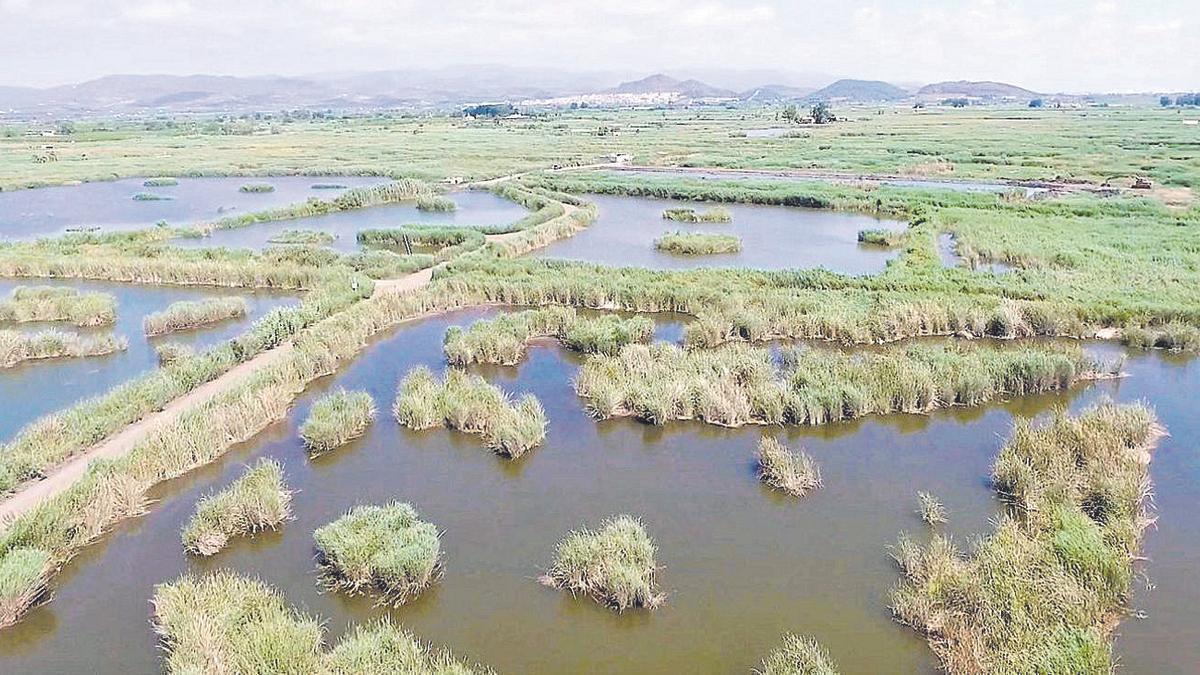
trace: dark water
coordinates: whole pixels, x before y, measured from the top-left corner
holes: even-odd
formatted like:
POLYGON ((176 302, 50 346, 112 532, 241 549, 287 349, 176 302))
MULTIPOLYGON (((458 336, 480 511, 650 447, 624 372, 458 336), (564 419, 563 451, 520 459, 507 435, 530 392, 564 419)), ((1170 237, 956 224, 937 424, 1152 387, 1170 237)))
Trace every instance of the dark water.
MULTIPOLYGON (((967 180, 953 180, 926 178, 874 178, 867 176, 841 176, 834 174, 826 176, 811 176, 753 171, 740 172, 736 170, 706 171, 702 169, 686 170, 664 168, 652 169, 625 170, 625 174, 633 173, 681 178, 717 181, 735 181, 740 180, 761 181, 866 183, 927 190, 946 190, 954 192, 1006 193, 1012 191, 1023 191, 1027 197, 1041 197, 1051 192, 1046 188, 1016 186, 1012 184, 967 180)), ((763 129, 746 132, 748 137, 775 138, 783 136, 787 129, 763 129)), ((621 170, 607 171, 620 174, 621 170)))
POLYGON ((596 203, 599 209, 597 220, 584 230, 571 237, 557 241, 533 254, 539 257, 582 260, 609 265, 669 269, 705 267, 726 267, 776 269, 821 267, 846 274, 879 273, 899 251, 858 243, 856 234, 863 229, 905 229, 905 223, 858 214, 788 207, 734 204, 725 206, 734 215, 731 223, 680 223, 664 219, 662 211, 672 208, 692 208, 702 212, 713 204, 639 197, 588 195, 587 199, 596 203), (737 253, 699 256, 682 256, 661 252, 654 247, 654 241, 665 233, 677 230, 687 232, 729 233, 741 238, 743 250, 737 253))
POLYGON ((149 623, 152 587, 183 572, 227 567, 258 576, 282 590, 290 602, 323 618, 332 642, 351 624, 382 614, 368 599, 318 592, 310 533, 356 504, 407 499, 442 530, 447 572, 441 583, 392 615, 416 634, 509 673, 745 673, 789 630, 814 635, 848 673, 935 672, 931 653, 920 637, 889 619, 885 594, 898 577, 884 551, 900 531, 928 532, 915 513, 915 491, 928 490, 941 498, 950 513, 949 531, 960 541, 987 529, 997 506, 988 479, 990 465, 1015 416, 1038 415, 1064 403, 1077 409, 1104 396, 1153 402, 1173 434, 1159 449, 1153 467, 1162 518, 1147 538, 1148 570, 1158 587, 1135 598, 1150 618, 1123 622, 1118 646, 1125 673, 1189 672, 1200 659, 1200 642, 1192 639, 1200 614, 1200 586, 1194 583, 1200 528, 1193 516, 1200 476, 1193 440, 1200 429, 1200 400, 1178 394, 1200 388, 1200 363, 1140 354, 1129 360, 1130 378, 976 409, 946 411, 928 416, 891 416, 814 429, 721 429, 683 422, 656 429, 626 419, 597 423, 585 415, 569 384, 580 359, 554 346, 538 345, 520 367, 479 369, 488 379, 515 393, 534 392, 544 404, 550 421, 546 443, 515 463, 493 456, 474 437, 445 430, 411 432, 398 427, 389 412, 398 378, 419 363, 441 369, 440 345, 445 328, 496 313, 472 310, 409 324, 370 346, 353 364, 307 391, 287 418, 218 462, 160 489, 152 513, 119 526, 113 534, 75 559, 55 582, 57 598, 0 635, 0 672, 147 673, 157 671, 161 654, 149 623), (660 546, 661 582, 670 597, 657 612, 614 612, 539 586, 536 581, 564 532, 619 512, 640 515, 660 546), (209 561, 190 561, 183 556, 178 534, 200 496, 225 486, 259 455, 279 458, 296 495, 295 517, 277 533, 239 541, 209 561), (316 462, 308 461, 295 431, 316 397, 336 386, 366 389, 375 397, 381 415, 365 437, 316 462), (806 447, 821 465, 826 486, 798 502, 765 489, 754 479, 753 449, 764 432, 806 447))
POLYGON ((248 227, 214 231, 210 236, 198 239, 176 239, 171 244, 183 247, 208 247, 219 246, 260 249, 268 245, 271 238, 286 230, 303 229, 317 230, 334 234, 337 238, 328 246, 343 251, 357 251, 356 233, 361 230, 376 228, 392 228, 407 224, 420 223, 448 226, 475 225, 504 225, 522 219, 528 212, 518 204, 486 191, 463 191, 446 195, 458 205, 458 210, 453 212, 426 212, 417 209, 414 203, 404 203, 336 213, 316 217, 256 224, 248 227))
POLYGON ((321 183, 344 185, 349 187, 380 184, 388 180, 380 177, 329 177, 290 176, 265 178, 243 177, 179 178, 177 186, 159 187, 143 187, 145 177, 5 192, 0 192, 0 240, 23 240, 58 234, 75 227, 97 227, 103 231, 142 228, 164 220, 173 225, 183 225, 298 203, 313 197, 329 200, 343 190, 313 190, 312 185, 321 183), (267 193, 242 193, 238 188, 249 183, 265 183, 275 186, 275 191, 267 193), (137 193, 150 193, 172 198, 168 200, 138 201, 131 198, 137 193))
POLYGON ((9 440, 26 424, 46 414, 63 409, 80 399, 97 395, 158 366, 155 346, 168 342, 190 345, 198 351, 241 334, 250 323, 275 307, 298 302, 293 296, 278 293, 248 292, 243 289, 138 285, 73 280, 3 279, 0 283, 0 297, 7 297, 14 287, 48 285, 63 286, 112 294, 117 298, 117 319, 115 325, 93 328, 78 328, 68 323, 0 324, 0 328, 31 332, 50 328, 93 335, 115 333, 128 339, 128 350, 98 357, 31 361, 11 368, 0 368, 0 443, 9 440), (147 314, 164 309, 173 302, 236 295, 249 300, 249 312, 245 318, 225 321, 198 329, 149 338, 144 335, 142 321, 147 314))
MULTIPOLYGON (((936 249, 943 267, 963 267, 967 265, 962 257, 956 252, 956 241, 954 235, 949 233, 938 234, 936 249)), ((990 272, 996 274, 1003 274, 1013 271, 1015 267, 1006 263, 993 261, 985 261, 977 264, 974 270, 990 272)))

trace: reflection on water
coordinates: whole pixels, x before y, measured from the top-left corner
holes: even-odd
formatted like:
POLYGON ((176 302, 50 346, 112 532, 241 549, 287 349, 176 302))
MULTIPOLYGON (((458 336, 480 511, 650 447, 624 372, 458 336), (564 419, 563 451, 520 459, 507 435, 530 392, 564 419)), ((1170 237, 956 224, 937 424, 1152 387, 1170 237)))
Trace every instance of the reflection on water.
POLYGON ((289 176, 268 178, 246 177, 179 178, 176 186, 146 187, 144 177, 5 192, 0 192, 0 240, 26 240, 77 229, 107 231, 145 228, 163 220, 174 226, 191 224, 303 202, 311 197, 330 199, 341 193, 342 189, 313 189, 313 185, 328 184, 351 187, 381 184, 389 179, 378 177, 332 177, 289 176), (241 192, 240 187, 249 183, 266 183, 276 188, 273 192, 253 193, 241 192), (142 193, 156 195, 166 199, 134 200, 134 196, 142 193))
MULTIPOLYGON (((652 427, 624 419, 597 423, 587 417, 569 382, 582 358, 542 341, 519 367, 481 369, 491 381, 515 393, 535 393, 546 407, 549 425, 546 443, 516 462, 499 459, 469 435, 442 430, 410 432, 383 413, 366 436, 316 462, 308 460, 295 431, 316 397, 336 386, 368 390, 384 412, 390 408, 399 378, 416 364, 442 369, 441 343, 446 327, 495 315, 496 310, 470 310, 408 324, 373 344, 341 373, 309 389, 284 421, 216 463, 160 489, 151 514, 120 526, 108 540, 72 562, 56 583, 58 597, 0 636, 0 670, 7 672, 153 672, 162 657, 148 623, 153 586, 187 571, 230 567, 281 588, 291 603, 324 619, 332 642, 353 624, 387 612, 416 634, 509 673, 747 672, 789 630, 815 636, 848 672, 935 672, 933 655, 918 635, 890 620, 885 594, 898 577, 884 550, 902 530, 924 537, 928 531, 915 512, 918 489, 938 495, 950 514, 947 530, 960 542, 988 529, 998 506, 988 480, 991 463, 1015 416, 1040 415, 1063 403, 1076 410, 1103 397, 1150 401, 1173 433, 1158 450, 1153 467, 1160 522, 1147 536, 1148 571, 1159 587, 1134 598, 1150 618, 1122 623, 1118 653, 1128 672, 1180 672, 1200 660, 1200 643, 1185 639, 1200 618, 1200 588, 1193 579, 1200 527, 1191 515, 1200 485, 1200 466, 1192 441, 1200 430, 1200 398, 1180 395, 1200 386, 1198 362, 1145 354, 1129 359, 1130 378, 973 409, 948 410, 925 416, 892 416, 810 429, 752 428, 730 430, 689 423, 652 427), (397 611, 373 607, 370 599, 318 592, 311 533, 357 503, 409 500, 445 533, 446 573, 439 586, 397 611), (616 613, 535 583, 564 532, 623 511, 641 516, 660 546, 661 580, 669 600, 659 611, 616 613), (237 542, 209 561, 186 560, 178 536, 197 498, 230 482, 258 455, 278 458, 296 495, 296 517, 277 534, 237 542), (753 450, 762 433, 805 447, 821 465, 826 486, 798 502, 767 490, 754 479, 753 450)), ((678 327, 666 323, 663 335, 678 335, 678 327)))
POLYGON ((722 205, 734 215, 731 223, 685 224, 662 218, 663 210, 674 208, 693 208, 701 212, 713 205, 709 204, 642 197, 587 195, 587 199, 596 203, 599 210, 597 220, 581 232, 553 243, 533 254, 539 257, 581 260, 609 265, 669 269, 705 267, 730 267, 764 269, 810 268, 817 267, 848 274, 867 274, 881 271, 899 251, 858 244, 857 235, 861 229, 905 229, 905 223, 858 214, 790 207, 737 204, 722 205), (711 232, 734 234, 742 239, 743 250, 737 253, 699 256, 678 256, 655 250, 654 240, 666 233, 677 230, 688 232, 711 232))
POLYGON ((26 424, 44 415, 66 408, 78 400, 101 394, 157 366, 156 345, 168 342, 188 345, 199 351, 241 334, 255 320, 276 307, 297 302, 293 295, 204 287, 152 286, 88 281, 28 279, 16 280, 0 280, 0 297, 6 297, 14 287, 24 285, 54 285, 113 294, 117 300, 117 319, 114 325, 82 330, 66 323, 22 324, 2 324, 2 328, 30 332, 51 328, 90 334, 112 333, 128 338, 128 350, 98 357, 33 361, 0 371, 0 442, 9 440, 26 424), (142 321, 147 314, 164 309, 173 302, 231 295, 243 296, 250 302, 247 317, 222 322, 198 329, 149 338, 144 335, 142 321))

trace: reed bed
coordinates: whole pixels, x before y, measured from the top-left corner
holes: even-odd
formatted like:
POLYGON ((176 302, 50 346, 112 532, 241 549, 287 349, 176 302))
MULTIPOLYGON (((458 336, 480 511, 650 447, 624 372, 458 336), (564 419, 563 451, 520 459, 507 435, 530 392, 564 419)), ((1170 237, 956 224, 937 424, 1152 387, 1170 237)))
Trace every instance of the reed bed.
POLYGON ((665 595, 657 590, 655 577, 657 569, 656 557, 657 547, 639 520, 629 515, 619 515, 604 521, 597 530, 582 529, 570 532, 557 546, 553 563, 540 580, 544 585, 570 592, 574 595, 582 594, 619 611, 633 607, 656 609, 665 599, 665 595))
POLYGON ((667 233, 655 240, 654 244, 657 249, 669 253, 690 256, 735 253, 742 250, 741 239, 733 235, 695 232, 689 233, 677 231, 667 233))
POLYGON ((925 413, 942 407, 979 405, 1000 396, 1029 394, 1062 389, 1080 381, 1115 376, 1121 364, 1104 364, 1088 356, 1077 346, 1034 346, 1006 349, 989 346, 946 345, 898 347, 860 354, 846 354, 832 350, 803 348, 786 351, 777 367, 766 349, 735 343, 713 350, 686 350, 671 344, 627 345, 615 356, 594 355, 583 365, 575 383, 577 393, 586 400, 589 413, 600 419, 627 415, 655 425, 672 420, 694 419, 717 425, 734 427, 746 424, 782 424, 815 425, 843 421, 870 414, 925 413))
POLYGON ((19 286, 12 291, 8 299, 0 301, 0 322, 69 322, 81 327, 93 327, 113 324, 116 317, 116 298, 111 294, 95 292, 84 293, 70 287, 46 286, 19 286))
POLYGON ((434 525, 420 520, 417 511, 408 503, 392 502, 382 506, 357 506, 337 520, 316 530, 314 537, 323 574, 330 587, 354 594, 372 591, 379 593, 382 603, 398 607, 419 594, 438 578, 442 565, 439 533, 434 525))
POLYGON ((262 459, 223 490, 200 500, 192 517, 182 531, 183 550, 192 555, 210 556, 223 549, 231 537, 250 535, 266 529, 276 529, 289 517, 292 494, 284 484, 281 464, 273 460, 262 459))
POLYGON ((1174 321, 1162 325, 1141 327, 1133 324, 1122 329, 1121 342, 1132 349, 1161 349, 1171 351, 1182 351, 1193 352, 1200 351, 1200 329, 1192 325, 1174 321))
POLYGON ((164 310, 147 315, 143 320, 144 331, 147 336, 156 336, 184 330, 190 330, 203 326, 245 316, 249 308, 247 301, 242 297, 232 297, 212 298, 199 301, 182 301, 173 303, 164 310))
POLYGON ((428 194, 419 196, 416 201, 416 208, 421 211, 430 212, 453 212, 457 210, 457 204, 449 198, 441 195, 428 194))
POLYGON ((15 366, 26 361, 63 358, 80 358, 100 356, 124 350, 128 347, 128 340, 122 337, 110 336, 87 337, 54 330, 48 330, 30 334, 7 330, 0 330, 0 367, 6 368, 15 366))
POLYGON ((760 480, 770 486, 797 497, 801 497, 823 485, 820 470, 813 458, 802 450, 792 451, 772 437, 763 437, 760 441, 757 452, 758 472, 760 480))
POLYGON ((784 636, 782 645, 769 654, 755 671, 756 675, 838 675, 839 671, 826 650, 813 638, 789 633, 784 636))
POLYGON ((132 195, 132 200, 137 201, 168 201, 173 199, 173 197, 154 193, 144 192, 140 192, 132 195))
POLYGON ((14 624, 25 612, 48 594, 47 580, 51 573, 52 562, 49 553, 38 549, 18 547, 10 550, 0 560, 0 629, 14 624))
POLYGON ((364 391, 350 391, 340 389, 324 396, 314 403, 299 431, 310 457, 315 457, 333 450, 364 434, 374 420, 376 410, 374 402, 370 394, 364 391))
POLYGON ((663 210, 663 219, 686 223, 727 223, 732 222, 732 213, 726 208, 722 206, 713 206, 702 212, 697 211, 691 208, 675 208, 663 210))
POLYGON ((427 367, 416 367, 402 380, 393 412, 400 424, 412 429, 426 429, 443 425, 462 432, 481 435, 491 451, 514 460, 542 443, 545 437, 546 415, 540 403, 533 395, 526 395, 514 403, 505 392, 475 375, 451 367, 443 381, 439 381, 427 367))
POLYGON ((947 522, 947 515, 945 507, 935 496, 927 492, 920 491, 917 493, 918 503, 918 507, 917 512, 921 517, 923 521, 930 525, 935 525, 947 522))
POLYGON ((533 339, 549 337, 557 338, 569 349, 585 353, 615 354, 624 345, 647 340, 654 332, 654 321, 646 317, 622 318, 610 315, 592 318, 579 316, 572 307, 553 307, 510 313, 491 320, 477 321, 466 329, 455 326, 448 329, 444 341, 444 352, 449 363, 459 366, 481 363, 515 365, 523 358, 528 344, 533 339))
POLYGON ((160 366, 170 365, 179 361, 195 357, 196 353, 191 346, 178 343, 163 343, 155 346, 155 350, 158 362, 160 366))
POLYGON ((905 239, 905 232, 885 229, 864 229, 857 232, 857 238, 858 242, 865 244, 894 248, 904 243, 905 239))
POLYGON ((461 255, 482 248, 486 242, 485 235, 477 229, 462 227, 442 227, 419 224, 405 226, 398 228, 361 230, 356 235, 358 243, 364 246, 403 250, 407 247, 432 249, 437 252, 429 256, 430 265, 454 259, 461 255))
POLYGON ((947 537, 937 536, 924 549, 904 536, 892 551, 904 577, 891 592, 890 605, 896 619, 925 634, 944 669, 951 673, 1110 673, 1114 667, 1110 636, 1129 598, 1142 531, 1151 520, 1147 512, 1150 490, 1148 470, 1149 449, 1161 432, 1152 411, 1141 405, 1101 404, 1073 417, 1061 411, 1044 426, 1020 419, 996 461, 993 474, 996 490, 1011 506, 990 535, 979 540, 965 556, 947 537))
POLYGON ((150 178, 143 181, 143 186, 148 188, 159 187, 169 187, 178 185, 178 179, 171 177, 158 177, 154 178, 150 178))
POLYGON ((335 241, 336 237, 330 233, 316 230, 296 229, 289 229, 281 232, 268 239, 268 243, 274 244, 293 245, 322 245, 329 244, 335 241))
POLYGON ((310 189, 317 190, 343 190, 348 188, 348 185, 337 183, 315 183, 310 186, 310 189))
POLYGON ((266 183, 251 183, 242 185, 239 189, 240 192, 245 193, 270 193, 275 191, 275 187, 273 185, 266 183))
POLYGON ((279 591, 257 579, 224 570, 201 575, 187 574, 172 582, 158 585, 152 600, 154 629, 161 637, 166 656, 163 670, 174 675, 197 673, 224 673, 308 675, 454 675, 491 674, 492 670, 460 661, 447 651, 424 644, 385 617, 364 625, 354 625, 333 649, 325 650, 322 622, 291 607, 279 591))

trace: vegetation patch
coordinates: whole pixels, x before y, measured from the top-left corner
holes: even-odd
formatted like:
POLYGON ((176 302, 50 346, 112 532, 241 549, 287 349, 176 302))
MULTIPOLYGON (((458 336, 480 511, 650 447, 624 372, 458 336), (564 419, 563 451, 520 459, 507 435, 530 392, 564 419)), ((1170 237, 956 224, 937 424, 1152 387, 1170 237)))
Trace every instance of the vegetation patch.
POLYGON ((526 395, 514 404, 506 393, 477 376, 455 368, 449 370, 444 381, 439 381, 428 368, 421 366, 412 370, 401 382, 394 410, 395 417, 403 425, 412 429, 426 429, 442 425, 467 433, 480 434, 489 448, 501 455, 514 459, 542 443, 545 437, 546 417, 540 402, 533 395, 526 395))
POLYGON ((1121 342, 1132 349, 1162 349, 1170 351, 1184 351, 1193 352, 1200 351, 1200 327, 1176 321, 1160 325, 1143 327, 1132 325, 1125 327, 1121 333, 1121 342))
POLYGON ((215 554, 225 547, 230 538, 276 528, 289 517, 292 494, 284 485, 281 465, 274 460, 262 459, 222 491, 204 498, 198 503, 194 515, 181 531, 185 551, 191 554, 206 556, 215 554))
POLYGON ((688 233, 676 231, 664 235, 655 240, 655 247, 659 250, 674 254, 691 256, 740 252, 742 249, 741 239, 733 235, 709 233, 688 233))
POLYGON ((453 212, 457 210, 457 204, 450 198, 440 195, 427 194, 419 196, 416 201, 416 208, 421 211, 432 212, 453 212))
POLYGON ((336 238, 333 234, 326 232, 314 230, 290 229, 281 232, 268 239, 268 243, 288 245, 325 245, 333 242, 336 238))
POLYGON ((91 327, 113 324, 116 316, 116 298, 110 294, 95 292, 84 293, 70 287, 46 286, 19 286, 12 291, 8 299, 0 301, 0 321, 15 322, 70 322, 79 327, 91 327))
POLYGON ((615 356, 593 355, 582 367, 575 383, 577 393, 586 400, 589 412, 600 419, 627 415, 648 423, 661 424, 671 420, 692 419, 732 427, 750 423, 816 425, 856 418, 868 414, 923 413, 946 406, 978 405, 1003 395, 1021 395, 1063 389, 1079 381, 1114 376, 1121 364, 1103 364, 1086 355, 1078 346, 1034 346, 1006 349, 989 346, 945 345, 917 345, 856 354, 827 349, 798 348, 785 351, 778 367, 767 349, 734 343, 714 350, 688 350, 666 343, 626 346, 615 356))
POLYGON ((434 525, 420 520, 415 509, 407 503, 392 502, 382 506, 358 506, 339 519, 316 530, 314 536, 324 576, 332 587, 352 593, 373 591, 379 594, 383 603, 398 606, 416 596, 436 580, 441 568, 441 555, 439 533, 434 525))
POLYGON ((231 319, 245 316, 248 311, 248 303, 243 297, 235 297, 212 298, 199 301, 184 301, 173 303, 164 310, 147 315, 143 320, 144 331, 147 336, 161 335, 183 330, 187 330, 231 319))
POLYGON ((926 634, 943 667, 951 673, 1110 673, 1114 667, 1109 636, 1129 596, 1142 530, 1151 521, 1146 511, 1149 493, 1148 452, 1160 433, 1154 414, 1145 406, 1104 404, 1072 417, 1061 411, 1043 427, 1020 419, 993 467, 995 489, 1012 507, 1001 517, 993 533, 981 539, 965 557, 946 536, 936 536, 925 549, 903 536, 893 551, 904 577, 891 593, 891 607, 896 619, 926 634))
POLYGON ((132 198, 135 201, 162 201, 173 200, 174 197, 154 193, 140 192, 133 195, 132 198))
POLYGON ((239 189, 240 192, 245 193, 270 193, 275 191, 275 187, 273 185, 266 183, 251 183, 242 185, 239 189))
POLYGON ((343 190, 348 188, 347 185, 336 183, 315 183, 310 186, 311 189, 316 190, 343 190))
POLYGON ((29 334, 8 330, 0 330, 0 367, 11 367, 26 361, 43 359, 91 357, 105 355, 126 349, 129 343, 125 338, 112 336, 86 337, 55 330, 50 330, 29 334))
POLYGON ((143 186, 148 188, 159 187, 169 187, 178 185, 178 179, 171 177, 158 177, 154 178, 150 178, 143 181, 143 186))
POLYGON ((647 340, 653 334, 654 321, 647 317, 634 317, 626 319, 612 315, 596 317, 581 317, 570 307, 549 307, 506 314, 495 319, 476 322, 466 329, 454 326, 447 331, 444 341, 444 351, 447 359, 452 365, 464 366, 474 363, 513 365, 523 359, 528 342, 536 338, 549 337, 557 338, 569 349, 585 353, 615 354, 624 345, 647 340))
POLYGON ((826 650, 813 638, 789 633, 784 636, 782 646, 772 651, 762 662, 760 666, 755 672, 759 675, 838 675, 839 671, 826 650))
POLYGON ((820 470, 813 458, 802 450, 792 451, 771 437, 764 437, 760 440, 757 456, 759 477, 761 481, 773 487, 798 497, 803 496, 812 490, 823 486, 820 470))
POLYGON ((892 248, 901 245, 905 240, 905 232, 885 229, 865 229, 859 231, 857 235, 857 240, 861 243, 892 248))
POLYGON ((24 612, 48 594, 47 580, 50 575, 52 563, 50 556, 47 552, 34 548, 19 547, 8 551, 0 560, 0 629, 15 623, 24 612))
POLYGON ((620 515, 603 522, 598 530, 583 529, 570 532, 557 546, 553 563, 545 575, 539 580, 545 585, 576 594, 586 595, 619 611, 632 607, 654 609, 661 605, 666 596, 657 590, 655 578, 657 568, 656 557, 657 547, 639 520, 629 515, 620 515))
POLYGON ((930 525, 936 525, 947 521, 947 516, 945 507, 935 496, 927 492, 920 491, 917 493, 918 501, 918 507, 917 512, 921 517, 923 521, 930 525))
POLYGON ((663 210, 663 219, 686 223, 727 223, 732 222, 732 213, 724 206, 712 206, 702 213, 690 208, 675 208, 663 210))
POLYGON ((324 396, 314 403, 307 418, 298 431, 311 457, 317 456, 335 449, 364 434, 374 419, 376 410, 372 397, 365 391, 349 391, 341 389, 324 396))

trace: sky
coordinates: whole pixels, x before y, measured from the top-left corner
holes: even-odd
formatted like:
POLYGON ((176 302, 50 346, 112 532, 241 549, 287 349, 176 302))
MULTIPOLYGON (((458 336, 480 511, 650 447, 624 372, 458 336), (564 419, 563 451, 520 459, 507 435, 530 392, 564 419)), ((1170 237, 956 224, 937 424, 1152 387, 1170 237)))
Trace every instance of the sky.
POLYGON ((1200 31, 1200 3, 1195 0, 1090 1, 1080 0, 878 0, 873 2, 781 0, 371 0, 0 0, 0 85, 47 86, 78 82, 109 74, 139 73, 260 75, 418 68, 477 63, 549 67, 568 71, 663 72, 715 69, 763 69, 915 83, 955 79, 997 79, 1043 92, 1192 91, 1200 89, 1200 52, 1194 39, 1200 31))

